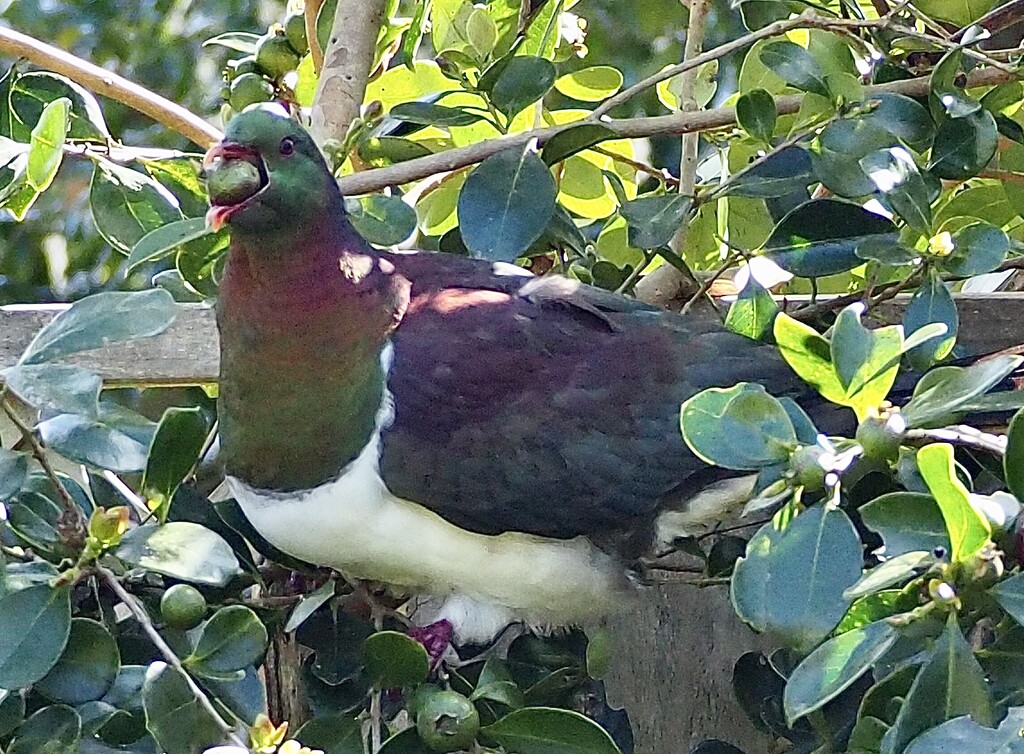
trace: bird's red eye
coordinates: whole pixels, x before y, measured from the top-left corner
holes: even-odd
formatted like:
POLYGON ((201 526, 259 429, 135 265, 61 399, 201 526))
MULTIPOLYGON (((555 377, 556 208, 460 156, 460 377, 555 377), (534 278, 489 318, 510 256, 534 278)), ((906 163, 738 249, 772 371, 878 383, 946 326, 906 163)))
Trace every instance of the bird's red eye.
POLYGON ((293 139, 290 137, 285 137, 280 143, 279 150, 281 154, 286 156, 291 155, 294 151, 295 144, 293 139))

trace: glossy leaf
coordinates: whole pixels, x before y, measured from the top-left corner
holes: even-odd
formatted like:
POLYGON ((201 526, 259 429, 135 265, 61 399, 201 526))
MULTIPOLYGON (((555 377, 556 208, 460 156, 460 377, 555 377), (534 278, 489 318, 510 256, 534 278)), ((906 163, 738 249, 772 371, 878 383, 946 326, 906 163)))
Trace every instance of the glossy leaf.
POLYGON ((514 711, 481 730, 509 751, 514 751, 518 754, 619 754, 619 749, 606 731, 591 719, 571 710, 540 707, 530 707, 514 711))
POLYGON ((1019 573, 999 583, 989 589, 988 593, 993 596, 1002 608, 1019 624, 1024 625, 1024 574, 1019 573))
POLYGON ((729 389, 712 388, 701 392, 684 402, 681 411, 681 426, 684 439, 694 453, 708 463, 736 470, 755 470, 786 460, 797 444, 794 428, 784 407, 759 384, 741 383, 729 389))
POLYGON ((445 106, 424 102, 403 102, 390 109, 389 116, 398 120, 419 125, 432 125, 443 127, 471 125, 478 122, 483 118, 481 114, 459 108, 445 106))
POLYGON ((63 76, 49 72, 37 71, 18 76, 10 92, 10 105, 21 124, 37 124, 46 105, 61 98, 67 98, 71 105, 69 114, 70 126, 68 136, 73 139, 81 139, 105 143, 110 137, 101 109, 95 97, 80 85, 63 76))
POLYGON ((7 369, 2 373, 7 387, 24 401, 37 408, 53 411, 74 413, 95 418, 98 414, 98 403, 102 382, 101 378, 91 371, 69 364, 24 364, 7 369))
POLYGON ((71 621, 70 591, 66 588, 53 589, 47 584, 40 584, 13 591, 0 592, 0 688, 17 689, 35 682, 47 674, 58 661, 68 641, 71 621))
POLYGON ((915 736, 944 721, 966 714, 981 724, 991 726, 995 724, 995 716, 983 671, 964 638, 957 623, 955 612, 951 613, 944 632, 936 642, 928 658, 918 673, 892 727, 884 736, 880 754, 899 754, 915 736))
POLYGON ((599 143, 615 137, 614 132, 608 127, 602 124, 594 123, 583 123, 566 129, 556 134, 545 142, 541 155, 543 162, 550 166, 562 161, 575 154, 599 143))
POLYGON ((103 347, 111 343, 156 335, 162 332, 172 323, 177 312, 177 306, 170 295, 164 290, 150 290, 139 292, 107 292, 95 294, 77 302, 46 325, 31 342, 19 360, 19 364, 34 364, 54 359, 74 353, 103 347))
POLYGON ((162 662, 154 662, 148 667, 141 695, 146 718, 147 729, 166 754, 198 754, 213 745, 221 742, 223 734, 218 726, 199 702, 183 674, 162 662))
POLYGON ((915 369, 922 371, 947 357, 953 349, 959 326, 959 317, 956 304, 946 285, 937 274, 930 274, 915 292, 904 311, 903 320, 904 330, 908 335, 912 335, 929 324, 938 323, 946 326, 946 333, 941 337, 931 339, 907 351, 907 359, 915 369))
POLYGON ((830 91, 825 81, 824 73, 817 61, 806 49, 792 42, 781 41, 771 43, 763 47, 759 53, 760 59, 766 66, 792 86, 799 89, 826 97, 830 97, 830 91))
POLYGON ((6 750, 9 754, 74 754, 79 751, 82 722, 77 712, 70 707, 63 705, 54 705, 44 707, 25 720, 16 732, 15 738, 6 750))
POLYGON ((163 225, 180 220, 183 216, 173 195, 150 176, 104 159, 97 159, 90 190, 90 203, 94 224, 103 237, 117 250, 126 253, 148 233, 163 225))
POLYGON ((926 233, 931 229, 932 217, 929 190, 927 185, 910 153, 904 147, 895 147, 873 152, 858 160, 860 165, 886 203, 906 222, 909 227, 921 233, 926 233))
POLYGON ((71 460, 91 466, 118 472, 140 471, 146 466, 147 444, 105 422, 74 414, 62 414, 38 424, 38 430, 44 445, 71 460))
POLYGON ((200 525, 188 522, 170 522, 160 526, 148 525, 129 530, 116 551, 116 556, 127 563, 185 581, 213 586, 224 586, 239 570, 238 562, 230 546, 216 533, 200 525))
POLYGON ((28 475, 28 453, 13 452, 0 447, 0 503, 5 502, 20 490, 28 475))
POLYGON ((871 355, 873 344, 872 333, 864 327, 860 320, 862 308, 852 306, 841 310, 832 329, 831 358, 841 385, 848 391, 855 376, 871 355))
POLYGON ((163 225, 147 233, 130 249, 125 269, 130 272, 140 265, 157 261, 173 254, 182 244, 211 234, 204 217, 180 220, 163 225))
POLYGON ((474 255, 494 261, 512 262, 530 247, 542 234, 555 209, 556 187, 548 169, 535 153, 528 151, 507 150, 485 159, 468 177, 459 194, 458 203, 459 227, 466 246, 474 255))
POLYGON ((295 734, 295 738, 308 748, 319 750, 327 754, 364 754, 361 722, 354 715, 334 714, 317 717, 307 722, 295 734))
POLYGON ((725 322, 726 326, 735 332, 753 339, 761 339, 770 329, 774 318, 779 309, 778 305, 768 291, 750 275, 746 284, 730 307, 725 322))
POLYGON ((610 66, 591 66, 564 75, 555 80, 554 87, 561 93, 573 99, 586 102, 598 102, 614 94, 621 88, 623 81, 623 74, 617 69, 610 66))
POLYGON ((489 92, 491 101, 496 108, 507 116, 512 116, 543 97, 553 86, 556 76, 556 70, 551 62, 539 57, 515 56, 505 64, 489 92))
POLYGON ((32 130, 28 157, 26 178, 29 185, 37 191, 44 191, 50 186, 62 161, 64 144, 70 127, 70 116, 71 100, 62 97, 50 102, 44 107, 38 122, 32 130))
POLYGON ((940 262, 943 268, 955 275, 967 277, 991 272, 1002 264, 1011 248, 1011 241, 1005 231, 987 222, 972 223, 959 231, 955 236, 953 254, 940 262))
POLYGON ((227 32, 215 36, 206 40, 202 43, 202 47, 217 46, 221 47, 248 55, 253 54, 260 37, 259 35, 248 32, 227 32))
POLYGON ((1003 460, 1004 476, 1008 490, 1019 500, 1024 500, 1024 410, 1017 412, 1010 422, 1007 432, 1007 445, 1003 460))
POLYGON ((1024 727, 1024 707, 1012 707, 996 728, 981 724, 967 715, 955 718, 924 732, 912 741, 903 754, 946 754, 950 752, 971 752, 971 754, 1021 754, 1024 750, 1024 740, 1021 736, 1021 731, 1024 727))
POLYGON ((382 194, 373 194, 368 196, 346 200, 346 209, 349 220, 358 232, 369 242, 379 246, 387 247, 396 245, 406 240, 416 229, 416 211, 397 196, 386 196, 382 194))
POLYGON ((777 118, 777 112, 774 98, 765 89, 755 89, 742 95, 736 103, 736 114, 738 123, 750 136, 767 144, 771 143, 777 118))
POLYGON ((926 108, 910 97, 890 92, 879 92, 871 94, 871 102, 877 102, 877 108, 860 119, 883 129, 914 149, 922 150, 928 147, 934 134, 935 127, 931 117, 926 108))
POLYGON ((732 601, 738 615, 758 632, 766 632, 801 650, 808 650, 828 635, 841 620, 849 605, 842 592, 860 578, 862 559, 860 539, 846 513, 818 504, 806 510, 782 528, 778 519, 763 526, 748 543, 746 556, 736 563, 731 589, 732 601))
POLYGON ((818 647, 797 666, 787 680, 783 702, 787 720, 790 725, 802 717, 815 711, 834 698, 860 678, 894 643, 898 637, 897 630, 886 621, 878 621, 835 637, 818 647))
POLYGON ((889 558, 880 564, 866 571, 858 581, 843 593, 846 598, 854 600, 867 596, 896 585, 901 585, 936 563, 937 559, 933 553, 924 551, 912 551, 889 558))
POLYGON ((335 595, 335 582, 332 578, 311 593, 303 596, 291 613, 283 629, 284 633, 289 633, 297 629, 311 615, 335 595))
POLYGON ((1010 355, 999 355, 980 361, 968 367, 940 367, 930 370, 915 386, 913 397, 903 408, 902 413, 910 427, 923 427, 940 426, 955 421, 965 407, 991 389, 1024 362, 1024 358, 1010 355))
POLYGON ((161 419, 149 450, 142 485, 142 493, 151 509, 157 511, 159 520, 165 521, 171 499, 176 489, 199 462, 201 453, 210 431, 211 423, 208 414, 200 407, 186 408, 171 407, 167 409, 161 419))
POLYGON ((232 605, 218 609, 204 625, 192 653, 183 661, 186 667, 201 675, 215 678, 244 669, 261 658, 267 647, 268 637, 267 630, 256 614, 248 607, 241 605, 232 605))
POLYGON ((654 249, 667 245, 687 217, 691 206, 690 196, 675 193, 657 196, 644 196, 622 203, 619 211, 628 223, 628 240, 631 247, 641 249, 654 249))
POLYGON ((954 180, 965 180, 976 175, 989 163, 996 151, 998 140, 998 130, 993 116, 985 109, 964 117, 956 118, 947 118, 941 122, 936 133, 932 149, 930 170, 939 178, 954 180))
POLYGON ((911 492, 894 492, 877 497, 858 509, 864 524, 881 536, 884 544, 884 555, 889 558, 915 551, 932 552, 939 548, 948 553, 950 549, 950 542, 944 518, 934 498, 930 495, 911 492))
POLYGON ((380 631, 367 638, 363 645, 364 672, 376 688, 381 689, 412 687, 426 680, 430 669, 430 661, 423 644, 404 634, 392 631, 380 631))
POLYGON ((945 521, 951 544, 950 558, 953 563, 967 562, 989 541, 990 529, 987 521, 970 503, 968 491, 957 476, 952 445, 945 443, 934 443, 921 448, 917 454, 917 461, 920 472, 936 500, 945 521))
POLYGON ((47 675, 35 684, 34 688, 54 701, 77 705, 102 698, 112 686, 120 668, 120 655, 114 639, 102 624, 85 618, 74 618, 71 622, 70 634, 63 654, 47 675))

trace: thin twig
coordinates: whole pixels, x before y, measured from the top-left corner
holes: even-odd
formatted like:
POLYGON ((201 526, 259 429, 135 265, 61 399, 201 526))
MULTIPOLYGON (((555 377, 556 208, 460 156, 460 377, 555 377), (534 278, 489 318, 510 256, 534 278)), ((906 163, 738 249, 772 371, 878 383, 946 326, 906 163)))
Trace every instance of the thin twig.
POLYGON ((221 139, 222 135, 219 130, 185 108, 158 95, 141 86, 114 73, 34 38, 8 28, 0 27, 0 51, 28 60, 39 66, 63 75, 98 94, 115 100, 150 117, 205 149, 221 139))
POLYGON ((908 442, 930 442, 934 441, 945 442, 971 447, 1001 456, 1005 455, 1007 444, 1007 437, 988 433, 966 425, 958 425, 943 428, 931 429, 912 429, 907 431, 904 437, 908 442))
POLYGON ((720 266, 715 270, 713 274, 702 282, 699 288, 689 299, 681 309, 681 313, 684 315, 688 313, 692 307, 706 295, 716 281, 732 266, 738 261, 738 254, 730 253, 720 266))
POLYGON ((638 171, 650 175, 666 185, 675 186, 679 186, 679 179, 674 176, 665 168, 657 168, 651 165, 632 159, 620 154, 615 153, 600 146, 593 146, 588 149, 609 158, 618 163, 629 166, 638 171))
POLYGON ((132 613, 165 660, 170 665, 183 675, 190 689, 203 708, 232 743, 247 750, 246 744, 238 737, 234 727, 221 716, 205 693, 186 670, 177 656, 156 629, 150 618, 136 598, 123 587, 114 573, 105 567, 97 565, 94 569, 132 613))
MULTIPOLYGON (((758 168, 783 151, 794 146, 805 139, 809 138, 813 134, 805 132, 800 132, 789 137, 763 154, 753 160, 709 191, 707 195, 695 199, 695 204, 699 205, 717 199, 734 183, 758 168)), ((815 128, 821 127, 839 118, 838 114, 815 126, 815 128)))

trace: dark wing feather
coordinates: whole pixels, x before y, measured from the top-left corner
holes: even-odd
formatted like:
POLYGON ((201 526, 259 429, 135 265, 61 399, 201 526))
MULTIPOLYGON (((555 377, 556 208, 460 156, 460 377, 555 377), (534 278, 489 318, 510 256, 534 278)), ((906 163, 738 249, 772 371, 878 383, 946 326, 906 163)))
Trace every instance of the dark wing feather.
POLYGON ((394 494, 426 506, 462 528, 484 533, 518 531, 552 537, 608 535, 641 527, 651 521, 665 495, 705 466, 687 450, 677 426, 680 403, 706 386, 729 386, 742 380, 763 382, 772 392, 805 397, 808 390, 779 359, 776 350, 724 330, 716 318, 695 314, 683 317, 559 278, 532 279, 493 275, 489 265, 461 259, 457 265, 430 265, 425 255, 388 256, 413 283, 411 304, 393 337, 394 356, 387 384, 395 399, 395 421, 383 435, 382 476, 394 494))

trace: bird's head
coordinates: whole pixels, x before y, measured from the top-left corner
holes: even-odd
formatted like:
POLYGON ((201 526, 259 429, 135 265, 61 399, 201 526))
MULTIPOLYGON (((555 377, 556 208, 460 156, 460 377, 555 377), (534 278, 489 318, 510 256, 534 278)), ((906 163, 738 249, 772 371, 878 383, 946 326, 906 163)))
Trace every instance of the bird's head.
POLYGON ((208 225, 216 231, 228 223, 235 232, 266 238, 266 234, 309 227, 318 214, 333 210, 333 205, 341 206, 341 199, 333 177, 313 140, 300 125, 277 106, 254 106, 234 117, 228 125, 223 140, 206 153, 203 163, 211 207, 207 215, 208 225))

